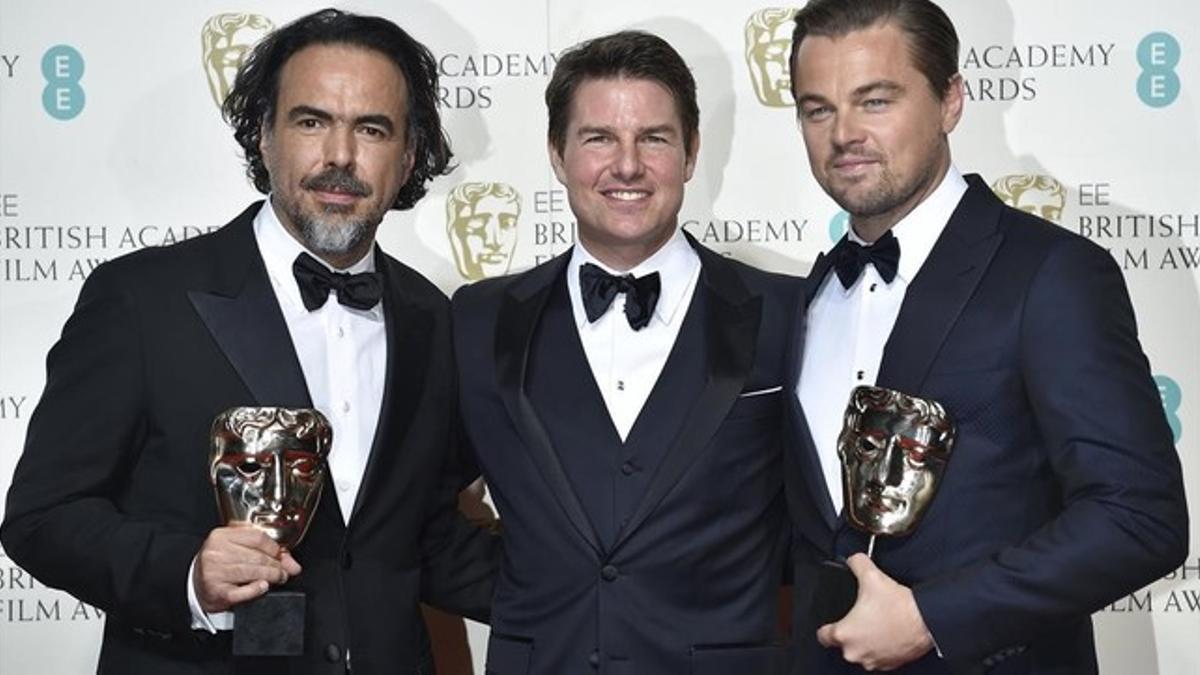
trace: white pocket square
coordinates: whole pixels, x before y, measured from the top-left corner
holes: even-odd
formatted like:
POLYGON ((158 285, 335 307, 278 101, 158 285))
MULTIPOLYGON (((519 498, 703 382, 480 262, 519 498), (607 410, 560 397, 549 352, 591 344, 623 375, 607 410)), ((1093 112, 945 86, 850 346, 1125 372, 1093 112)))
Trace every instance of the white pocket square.
POLYGON ((776 393, 782 391, 782 386, 775 386, 773 387, 740 393, 738 398, 746 398, 770 394, 776 393))

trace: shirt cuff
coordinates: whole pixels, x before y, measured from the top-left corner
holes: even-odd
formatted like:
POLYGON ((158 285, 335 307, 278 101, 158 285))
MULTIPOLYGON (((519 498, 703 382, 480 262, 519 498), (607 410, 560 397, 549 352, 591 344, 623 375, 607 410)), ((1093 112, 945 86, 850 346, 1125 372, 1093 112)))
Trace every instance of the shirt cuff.
POLYGON ((944 656, 939 646, 936 638, 927 627, 927 632, 933 645, 933 649, 939 659, 943 659, 944 661, 944 656))
POLYGON ((204 630, 214 635, 219 630, 231 630, 233 626, 233 613, 228 611, 210 614, 204 611, 199 602, 194 585, 194 576, 196 561, 194 557, 189 569, 187 579, 187 592, 188 602, 191 614, 191 628, 195 630, 204 630))

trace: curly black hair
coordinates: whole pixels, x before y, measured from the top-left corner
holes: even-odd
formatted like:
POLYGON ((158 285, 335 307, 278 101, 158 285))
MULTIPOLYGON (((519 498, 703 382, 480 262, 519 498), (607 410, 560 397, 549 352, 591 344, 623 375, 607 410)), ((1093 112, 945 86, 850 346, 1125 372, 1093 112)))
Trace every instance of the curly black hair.
POLYGON ((442 124, 439 111, 437 63, 429 50, 391 21, 378 17, 364 16, 329 8, 302 17, 271 33, 255 46, 239 67, 235 82, 222 107, 223 117, 234 128, 234 137, 244 151, 248 176, 258 190, 265 194, 271 190, 270 177, 259 148, 263 127, 274 119, 281 73, 290 56, 313 44, 345 44, 373 50, 389 57, 403 72, 408 94, 407 140, 415 159, 410 177, 400 190, 391 208, 402 210, 410 208, 427 192, 426 184, 436 176, 447 174, 453 167, 449 164, 453 154, 442 124))

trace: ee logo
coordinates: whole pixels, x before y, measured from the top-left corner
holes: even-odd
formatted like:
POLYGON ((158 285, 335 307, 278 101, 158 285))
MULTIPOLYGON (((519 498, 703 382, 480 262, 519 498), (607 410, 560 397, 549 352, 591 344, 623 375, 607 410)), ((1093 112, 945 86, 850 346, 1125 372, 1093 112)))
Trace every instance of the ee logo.
POLYGON ((41 69, 47 83, 42 95, 43 107, 50 116, 60 120, 69 120, 79 115, 84 106, 86 98, 83 88, 79 84, 84 72, 84 60, 79 51, 68 45, 57 45, 48 49, 41 60, 41 69))
POLYGON ((1147 105, 1153 107, 1165 107, 1174 102, 1178 96, 1181 88, 1179 75, 1174 71, 1180 60, 1181 49, 1178 41, 1169 33, 1155 32, 1143 37, 1137 48, 1137 59, 1142 71, 1137 81, 1137 92, 1140 99, 1147 105))
POLYGON ((833 216, 829 224, 829 235, 830 241, 835 243, 841 239, 847 232, 849 219, 849 213, 843 210, 833 216))
POLYGON ((1154 379, 1159 391, 1162 403, 1172 434, 1175 443, 1178 443, 1182 435, 1182 423, 1179 413, 1182 400, 1182 390, 1178 383, 1170 377, 1163 375, 1155 375, 1154 379))

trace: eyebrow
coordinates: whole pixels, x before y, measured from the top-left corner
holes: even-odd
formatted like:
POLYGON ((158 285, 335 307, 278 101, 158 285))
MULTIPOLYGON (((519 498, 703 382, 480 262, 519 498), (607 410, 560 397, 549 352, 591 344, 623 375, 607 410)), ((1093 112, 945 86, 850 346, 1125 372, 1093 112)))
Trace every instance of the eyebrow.
MULTIPOLYGON (((852 95, 852 99, 861 99, 875 93, 901 93, 906 90, 902 85, 890 80, 879 80, 860 86, 853 90, 852 95)), ((798 98, 797 102, 802 105, 806 103, 829 103, 828 99, 818 94, 810 93, 805 93, 798 98)))
POLYGON ((881 80, 866 84, 857 88, 853 91, 854 98, 861 98, 875 92, 899 93, 904 91, 904 87, 898 83, 888 80, 881 80))
MULTIPOLYGON (((638 129, 638 135, 657 134, 671 134, 673 135, 678 133, 675 127, 669 124, 662 124, 638 129)), ((607 126, 581 126, 576 130, 575 135, 580 136, 592 134, 614 134, 614 128, 607 126)))
MULTIPOLYGON (((288 111, 288 120, 293 121, 302 117, 314 117, 323 121, 329 122, 334 120, 334 115, 324 110, 306 105, 298 105, 288 111)), ((383 114, 368 114, 356 117, 352 120, 356 126, 362 124, 376 125, 382 127, 389 133, 395 132, 395 126, 391 118, 383 114)))

